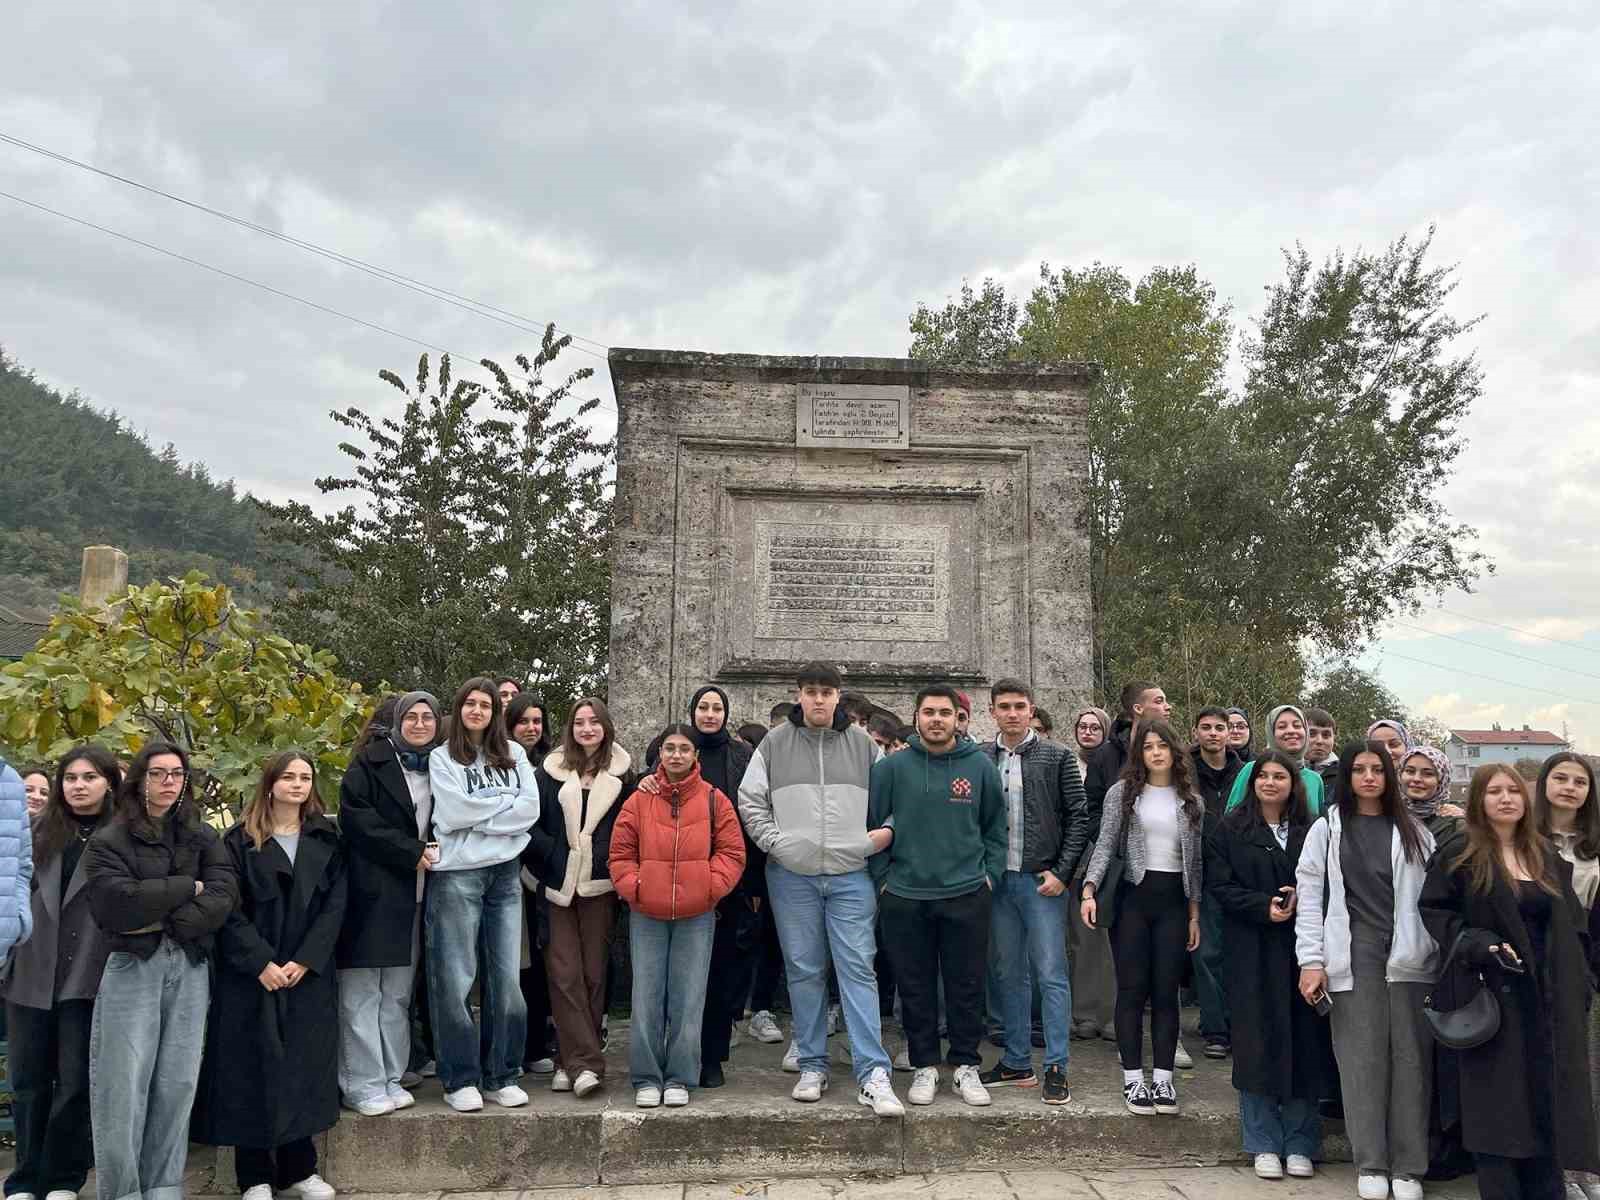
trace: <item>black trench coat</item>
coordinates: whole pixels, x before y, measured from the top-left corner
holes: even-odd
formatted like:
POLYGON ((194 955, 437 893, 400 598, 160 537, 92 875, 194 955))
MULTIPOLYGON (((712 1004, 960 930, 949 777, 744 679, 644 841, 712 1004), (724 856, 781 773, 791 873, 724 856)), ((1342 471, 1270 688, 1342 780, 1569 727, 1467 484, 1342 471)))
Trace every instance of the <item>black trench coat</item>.
POLYGON ((417 913, 417 866, 425 845, 418 835, 416 810, 393 744, 380 737, 367 745, 345 773, 340 788, 339 826, 344 841, 348 873, 348 907, 338 946, 339 968, 379 968, 404 966, 412 964, 412 939, 417 913))
POLYGON ((343 853, 336 830, 325 817, 310 817, 304 824, 294 865, 274 839, 258 851, 240 824, 223 836, 223 844, 240 877, 240 902, 218 935, 217 961, 192 1138, 208 1144, 271 1149, 331 1128, 338 1120, 339 1010, 333 954, 345 907, 346 883, 343 853), (293 960, 309 968, 299 984, 268 993, 257 977, 269 961, 283 965, 293 960))
POLYGON ((1308 829, 1291 828, 1286 849, 1280 847, 1273 832, 1262 824, 1243 831, 1227 819, 1219 821, 1206 840, 1204 875, 1206 891, 1222 912, 1223 970, 1232 1034, 1232 1082, 1236 1089, 1275 1098, 1316 1100, 1337 1093, 1329 1023, 1299 996, 1293 920, 1272 924, 1268 906, 1280 887, 1295 885, 1295 869, 1308 829))
POLYGON ((1466 933, 1451 970, 1433 989, 1435 1007, 1449 1011, 1469 1001, 1478 989, 1478 967, 1500 1000, 1501 1026, 1493 1040, 1471 1050, 1440 1054, 1453 1059, 1458 1077, 1463 1146, 1469 1151, 1524 1159, 1553 1151, 1560 1166, 1569 1170, 1600 1170, 1587 1055, 1587 1013, 1593 992, 1587 919, 1572 889, 1572 867, 1547 849, 1547 868, 1562 894, 1553 899, 1545 962, 1521 976, 1499 971, 1486 947, 1508 940, 1525 963, 1533 964, 1533 948, 1512 891, 1498 878, 1488 894, 1472 892, 1467 871, 1452 869, 1456 856, 1435 855, 1419 901, 1420 916, 1445 955, 1463 929, 1466 933), (1545 1015, 1530 1024, 1525 1015, 1531 1010, 1545 1015))

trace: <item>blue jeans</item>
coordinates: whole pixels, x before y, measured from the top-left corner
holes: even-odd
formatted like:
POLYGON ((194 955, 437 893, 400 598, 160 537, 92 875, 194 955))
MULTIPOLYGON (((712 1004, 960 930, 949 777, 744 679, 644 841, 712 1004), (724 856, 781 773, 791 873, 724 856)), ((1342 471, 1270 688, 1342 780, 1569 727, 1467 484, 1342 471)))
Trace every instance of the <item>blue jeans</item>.
POLYGON ((1303 1155, 1312 1159, 1320 1148, 1321 1130, 1317 1101, 1300 1099, 1281 1099, 1244 1091, 1239 1093, 1239 1106, 1243 1137, 1243 1148, 1247 1154, 1303 1155))
POLYGON ((890 1061, 883 1048, 876 977, 874 973, 876 898, 870 877, 865 870, 839 875, 806 876, 792 872, 769 859, 767 867, 769 898, 785 959, 794 1030, 801 1069, 828 1073, 826 1027, 827 987, 825 973, 830 948, 838 981, 856 1078, 863 1082, 873 1069, 890 1070, 890 1061))
POLYGON ((1200 1012, 1200 1034, 1206 1039, 1217 1037, 1228 1039, 1230 1035, 1230 1022, 1223 972, 1223 938, 1221 909, 1208 891, 1203 895, 1200 912, 1201 930, 1201 945, 1191 956, 1200 1012))
POLYGON ((206 963, 191 963, 181 946, 165 936, 148 960, 123 950, 110 954, 97 994, 90 1036, 91 1119, 98 1200, 182 1200, 191 1106, 196 1096, 210 993, 210 977, 206 963))
POLYGON ((662 921, 633 911, 629 917, 630 951, 633 976, 632 1010, 629 1046, 629 1068, 634 1088, 679 1084, 693 1089, 700 1082, 702 1021, 716 917, 715 910, 696 917, 662 921))
POLYGON ((1071 994, 1066 947, 1067 918, 1066 893, 1051 898, 1039 895, 1036 875, 1008 870, 1004 872, 995 894, 991 917, 991 933, 1002 990, 1005 1046, 1002 1062, 1007 1068, 1020 1069, 1032 1066, 1032 1001, 1030 975, 1040 994, 1045 1041, 1044 1066, 1067 1067, 1070 1054, 1071 994))
POLYGON ((518 859, 492 866, 430 873, 426 895, 426 951, 430 1002, 438 1076, 446 1092, 481 1084, 493 1091, 515 1083, 521 1073, 522 1053, 526 1038, 526 1008, 519 985, 522 902, 518 859), (481 982, 481 1034, 474 1028, 468 998, 475 975, 481 982))

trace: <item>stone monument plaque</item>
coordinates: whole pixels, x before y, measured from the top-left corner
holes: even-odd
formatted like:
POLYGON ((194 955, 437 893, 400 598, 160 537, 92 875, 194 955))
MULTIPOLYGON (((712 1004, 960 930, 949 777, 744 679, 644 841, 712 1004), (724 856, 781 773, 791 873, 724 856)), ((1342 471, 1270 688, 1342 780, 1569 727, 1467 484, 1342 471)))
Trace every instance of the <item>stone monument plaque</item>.
POLYGON ((796 444, 803 448, 909 448, 909 387, 896 385, 802 383, 796 384, 796 444))
POLYGON ((1060 714, 1089 697, 1091 649, 1087 540, 1081 518, 1087 475, 1087 396, 1099 369, 1091 364, 949 367, 898 359, 753 356, 618 348, 608 358, 619 411, 608 699, 622 745, 636 753, 670 720, 682 720, 695 688, 715 682, 729 693, 733 721, 764 721, 774 702, 793 698, 797 666, 814 657, 837 664, 848 685, 908 721, 915 692, 930 682, 949 682, 973 697, 975 735, 988 735, 987 686, 1004 675, 1029 680, 1039 703, 1060 714))

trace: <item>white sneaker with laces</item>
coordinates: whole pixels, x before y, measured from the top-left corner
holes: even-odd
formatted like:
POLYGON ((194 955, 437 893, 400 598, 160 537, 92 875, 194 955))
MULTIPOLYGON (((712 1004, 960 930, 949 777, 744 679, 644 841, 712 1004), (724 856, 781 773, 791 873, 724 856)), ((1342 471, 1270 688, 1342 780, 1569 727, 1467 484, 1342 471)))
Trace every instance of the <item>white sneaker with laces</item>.
POLYGON ((1315 1168, 1312 1160, 1308 1156, 1296 1154, 1289 1154, 1286 1160, 1286 1168, 1288 1176, 1296 1178, 1312 1178, 1315 1174, 1315 1168))
POLYGON ((457 1090, 446 1092, 444 1098, 447 1104, 457 1112, 472 1112, 481 1110, 483 1106, 483 1096, 477 1087, 470 1085, 457 1090))
POLYGON ((789 1073, 800 1073, 798 1047, 797 1042, 791 1040, 782 1060, 782 1070, 789 1073))
POLYGON ((935 1099, 939 1083, 939 1071, 934 1067, 916 1068, 908 1093, 908 1101, 916 1106, 931 1105, 935 1099))
POLYGON ((688 1089, 682 1084, 668 1084, 663 1093, 663 1102, 666 1107, 682 1107, 688 1105, 690 1099, 688 1089))
POLYGON ((353 1103, 346 1103, 346 1107, 363 1116, 372 1117, 387 1115, 395 1111, 396 1105, 393 1099, 385 1095, 353 1103))
POLYGON ((509 1108, 527 1105, 530 1099, 526 1091, 516 1084, 509 1084, 504 1087, 486 1092, 487 1098, 493 1101, 500 1106, 509 1108))
POLYGON ((1278 1180, 1284 1178, 1284 1166, 1278 1155, 1274 1153, 1259 1153, 1254 1156, 1254 1171, 1257 1177, 1266 1180, 1278 1180))
POLYGON ((279 1195, 297 1196, 302 1200, 333 1200, 336 1194, 335 1189, 317 1174, 313 1173, 305 1179, 280 1190, 279 1195))
POLYGON ((1358 1177, 1358 1195, 1361 1200, 1387 1200, 1389 1194, 1390 1182, 1387 1176, 1380 1173, 1361 1173, 1358 1177))
POLYGON ((662 1098, 661 1090, 653 1085, 646 1085, 636 1089, 635 1102, 637 1108, 655 1108, 660 1106, 662 1098))
POLYGON ((966 1104, 974 1106, 988 1106, 992 1103, 990 1094, 981 1080, 979 1068, 969 1063, 955 1068, 952 1081, 952 1089, 966 1104))
POLYGON ((78 1193, 62 1189, 49 1191, 46 1195, 46 1200, 77 1200, 78 1193))
POLYGON ((572 1086, 575 1097, 581 1098, 585 1097, 597 1090, 601 1085, 601 1081, 596 1073, 590 1070, 583 1070, 574 1078, 572 1086))
POLYGON ((761 1043, 775 1044, 783 1040, 781 1029, 770 1011, 760 1010, 752 1015, 747 1025, 751 1036, 761 1043))
POLYGON ((553 1074, 556 1068, 553 1058, 543 1057, 533 1061, 528 1066, 528 1071, 534 1075, 547 1076, 553 1074))
POLYGON ((800 1077, 791 1093, 793 1100, 809 1103, 820 1101, 823 1092, 827 1090, 829 1081, 827 1075, 821 1072, 808 1070, 800 1073, 800 1077))
POLYGON ((401 1087, 395 1087, 387 1093, 387 1099, 393 1104, 393 1111, 399 1111, 415 1106, 415 1097, 411 1092, 401 1087))
POLYGON ((552 1092, 569 1092, 573 1090, 571 1078, 565 1070, 559 1068, 553 1072, 551 1087, 552 1092))
MULTIPOLYGON (((270 1185, 258 1184, 247 1189, 243 1192, 241 1200, 273 1200, 273 1192, 270 1185)), ((17 1200, 17 1197, 26 1197, 26 1200, 34 1200, 31 1193, 15 1193, 7 1200, 17 1200)))
POLYGON ((1417 1180, 1394 1177, 1391 1181, 1391 1190, 1394 1200, 1421 1200, 1424 1194, 1421 1182, 1417 1180))
POLYGON ((880 1117, 903 1116, 905 1111, 903 1106, 894 1091, 887 1072, 881 1067, 872 1070, 861 1086, 858 1096, 858 1103, 872 1108, 875 1114, 880 1117))
POLYGON ((1174 1062, 1174 1068, 1188 1070, 1194 1067, 1195 1062, 1179 1040, 1176 1047, 1174 1062))

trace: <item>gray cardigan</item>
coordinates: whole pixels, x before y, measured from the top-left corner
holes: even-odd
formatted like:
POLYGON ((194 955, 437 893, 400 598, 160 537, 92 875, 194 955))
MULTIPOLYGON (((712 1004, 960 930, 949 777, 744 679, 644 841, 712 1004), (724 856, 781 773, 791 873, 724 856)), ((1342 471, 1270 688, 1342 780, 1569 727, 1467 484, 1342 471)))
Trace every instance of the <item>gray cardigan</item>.
MULTIPOLYGON (((1084 877, 1084 884, 1093 884, 1098 892, 1113 855, 1121 845, 1124 858, 1124 879, 1136 885, 1142 881, 1146 872, 1146 848, 1145 833, 1136 808, 1131 814, 1124 840, 1122 798, 1125 785, 1120 780, 1107 791, 1103 803, 1099 836, 1084 877)), ((1191 821, 1180 802, 1178 812, 1185 898, 1198 902, 1202 893, 1202 854, 1200 821, 1191 821)))
POLYGON ((94 1000, 110 950, 110 940, 93 917, 86 887, 87 853, 80 860, 63 898, 61 886, 62 853, 58 853, 37 869, 31 899, 33 930, 30 939, 16 946, 5 968, 3 989, 10 1003, 46 1011, 62 1000, 94 1000))

